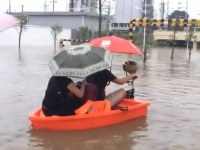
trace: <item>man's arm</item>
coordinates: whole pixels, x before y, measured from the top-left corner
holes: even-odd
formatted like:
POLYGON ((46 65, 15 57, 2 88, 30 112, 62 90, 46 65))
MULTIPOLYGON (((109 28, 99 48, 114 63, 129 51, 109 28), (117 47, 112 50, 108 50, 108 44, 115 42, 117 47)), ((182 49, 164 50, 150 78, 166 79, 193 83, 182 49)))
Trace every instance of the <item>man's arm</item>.
POLYGON ((123 78, 116 78, 113 80, 112 81, 112 82, 117 84, 122 85, 126 83, 131 80, 134 80, 138 77, 134 74, 130 74, 132 75, 129 75, 123 78))

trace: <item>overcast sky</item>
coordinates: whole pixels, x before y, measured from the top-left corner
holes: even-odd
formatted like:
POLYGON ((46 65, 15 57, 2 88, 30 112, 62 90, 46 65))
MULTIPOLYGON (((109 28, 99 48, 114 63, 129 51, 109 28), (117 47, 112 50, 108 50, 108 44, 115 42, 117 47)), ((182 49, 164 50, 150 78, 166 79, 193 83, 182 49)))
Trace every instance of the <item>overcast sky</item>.
MULTIPOLYGON (((10 0, 11 1, 11 5, 12 11, 20 11, 21 9, 21 5, 24 5, 24 11, 42 11, 44 10, 44 6, 45 0, 10 0)), ((188 11, 191 19, 192 18, 200 18, 200 0, 188 0, 188 11)), ((169 12, 171 12, 178 7, 182 7, 182 11, 186 9, 186 0, 169 0, 170 4, 169 8, 169 12), (182 4, 178 4, 178 2, 182 2, 182 4)), ((67 5, 67 1, 70 1, 68 0, 57 0, 57 2, 55 5, 55 11, 66 11, 67 5)), ((9 0, 4 0, 0 0, 0 11, 4 11, 8 10, 9 2, 9 0)), ((161 0, 154 0, 154 2, 155 14, 160 15, 159 10, 159 2, 160 4, 161 0)), ((51 11, 52 9, 52 0, 46 0, 48 3, 49 4, 48 11, 51 11)), ((114 8, 115 4, 113 2, 111 7, 112 9, 113 14, 114 12, 114 8)), ((165 0, 166 2, 168 1, 166 0, 165 0)))

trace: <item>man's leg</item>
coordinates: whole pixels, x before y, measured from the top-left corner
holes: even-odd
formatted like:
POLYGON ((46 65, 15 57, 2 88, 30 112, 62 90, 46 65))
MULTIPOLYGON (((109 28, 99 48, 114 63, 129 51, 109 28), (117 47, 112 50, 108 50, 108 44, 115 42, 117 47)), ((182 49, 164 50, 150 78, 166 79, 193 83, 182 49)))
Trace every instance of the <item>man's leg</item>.
POLYGON ((120 89, 112 93, 110 93, 110 94, 106 96, 106 100, 109 100, 111 104, 111 107, 114 108, 121 102, 122 102, 125 97, 126 93, 127 92, 123 89, 120 89))

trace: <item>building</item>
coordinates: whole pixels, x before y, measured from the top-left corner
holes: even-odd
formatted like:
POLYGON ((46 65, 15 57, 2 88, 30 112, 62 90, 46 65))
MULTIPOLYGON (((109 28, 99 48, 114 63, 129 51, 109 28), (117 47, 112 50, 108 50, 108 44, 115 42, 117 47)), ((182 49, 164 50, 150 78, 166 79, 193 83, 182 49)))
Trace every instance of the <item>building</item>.
MULTIPOLYGON (((116 3, 115 15, 113 23, 129 23, 131 18, 133 19, 137 19, 144 18, 145 2, 145 0, 117 0, 116 3)), ((153 0, 146 0, 147 2, 146 8, 147 12, 147 18, 152 18, 153 16, 153 0)))
MULTIPOLYGON (((78 29, 83 26, 87 26, 90 30, 96 31, 98 30, 99 22, 98 24, 99 16, 97 13, 87 12, 24 12, 24 14, 28 16, 29 21, 28 23, 29 25, 44 26, 49 27, 55 25, 53 24, 57 24, 67 29, 78 29)), ((103 16, 102 23, 102 30, 106 29, 106 24, 107 18, 103 16)), ((12 13, 13 16, 20 14, 18 13, 12 13)))
POLYGON ((70 11, 80 11, 84 12, 82 11, 87 12, 97 12, 97 0, 70 0, 69 5, 70 11))
MULTIPOLYGON (((146 0, 146 17, 149 18, 153 18, 154 6, 154 0, 146 0)), ((143 11, 145 11, 145 0, 143 0, 143 11)), ((144 18, 145 17, 144 12, 142 17, 144 18)))
MULTIPOLYGON (((145 17, 144 13, 145 11, 145 0, 117 0, 116 2, 116 6, 114 18, 111 25, 111 29, 114 30, 122 30, 127 31, 129 28, 129 23, 131 19, 140 19, 145 17)), ((152 0, 146 0, 146 17, 149 18, 153 18, 153 11, 154 1, 152 0)))
POLYGON ((117 23, 129 23, 131 18, 142 18, 142 12, 137 9, 136 8, 136 7, 141 8, 143 8, 143 4, 142 0, 117 0, 116 3, 115 13, 114 22, 117 23))

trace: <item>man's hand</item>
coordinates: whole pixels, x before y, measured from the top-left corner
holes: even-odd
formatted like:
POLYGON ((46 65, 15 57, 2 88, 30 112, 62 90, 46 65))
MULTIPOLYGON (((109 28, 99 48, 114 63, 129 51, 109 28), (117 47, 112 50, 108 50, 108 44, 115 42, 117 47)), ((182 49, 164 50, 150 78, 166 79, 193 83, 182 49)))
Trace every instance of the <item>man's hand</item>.
POLYGON ((113 82, 117 84, 122 85, 129 82, 134 80, 137 79, 137 75, 133 74, 131 74, 123 78, 116 78, 116 79, 111 82, 113 82))
POLYGON ((87 84, 87 80, 85 79, 83 79, 82 84, 82 85, 86 85, 87 84))
POLYGON ((138 78, 138 76, 134 74, 130 74, 132 75, 132 80, 134 80, 138 78))

